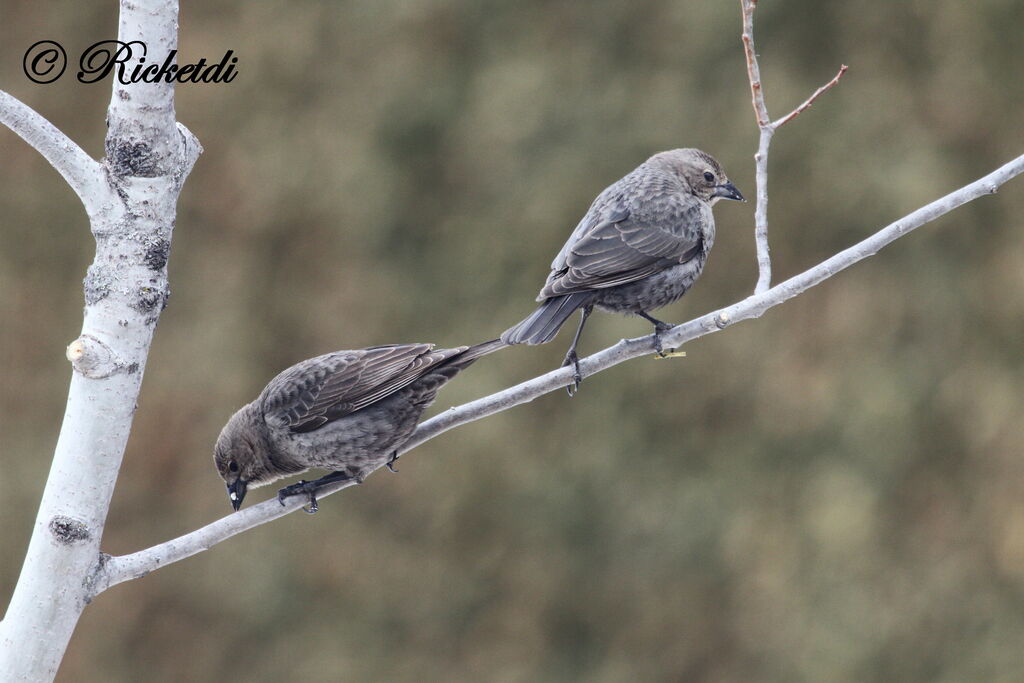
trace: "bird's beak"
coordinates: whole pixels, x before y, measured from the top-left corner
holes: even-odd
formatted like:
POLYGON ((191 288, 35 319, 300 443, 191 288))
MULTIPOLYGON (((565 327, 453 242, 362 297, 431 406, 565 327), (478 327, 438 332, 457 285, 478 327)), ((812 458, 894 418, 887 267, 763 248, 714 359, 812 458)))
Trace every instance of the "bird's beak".
POLYGON ((742 201, 746 201, 745 199, 738 189, 730 182, 727 182, 723 184, 715 186, 714 192, 712 193, 712 197, 718 197, 726 199, 742 201))
POLYGON ((238 479, 233 482, 226 484, 229 498, 233 508, 236 513, 240 508, 247 491, 247 481, 242 479, 238 479))

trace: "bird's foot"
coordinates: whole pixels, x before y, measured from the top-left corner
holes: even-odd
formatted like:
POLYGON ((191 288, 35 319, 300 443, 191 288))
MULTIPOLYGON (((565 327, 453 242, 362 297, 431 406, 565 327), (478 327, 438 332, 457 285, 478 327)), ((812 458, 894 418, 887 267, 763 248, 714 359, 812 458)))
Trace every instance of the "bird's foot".
POLYGON ((675 327, 674 325, 660 321, 655 321, 654 344, 654 349, 658 358, 672 357, 676 353, 676 349, 670 349, 667 354, 663 349, 661 337, 662 334, 675 327))
POLYGON ((318 510, 316 494, 322 488, 334 483, 352 480, 361 485, 366 477, 364 473, 353 474, 346 470, 340 470, 328 474, 314 481, 308 481, 302 480, 292 485, 283 488, 278 491, 278 500, 283 506, 287 497, 299 495, 308 496, 309 500, 308 506, 304 506, 303 510, 309 514, 315 514, 318 510))
POLYGON ((397 473, 399 471, 394 467, 394 463, 398 460, 399 456, 397 452, 398 451, 394 451, 385 465, 389 471, 393 473, 397 473))
POLYGON ((686 357, 687 355, 686 351, 681 351, 674 349, 660 353, 660 354, 655 356, 656 359, 661 359, 682 357, 686 357))
POLYGON ((570 398, 575 395, 578 391, 583 378, 580 371, 578 356, 574 349, 570 349, 562 363, 562 367, 572 365, 574 369, 573 382, 565 387, 570 398))
POLYGON ((301 495, 308 496, 309 501, 307 506, 303 506, 303 510, 309 514, 315 514, 318 510, 318 503, 316 497, 316 492, 319 488, 318 482, 301 480, 295 484, 280 489, 277 496, 279 503, 284 507, 286 498, 301 495))

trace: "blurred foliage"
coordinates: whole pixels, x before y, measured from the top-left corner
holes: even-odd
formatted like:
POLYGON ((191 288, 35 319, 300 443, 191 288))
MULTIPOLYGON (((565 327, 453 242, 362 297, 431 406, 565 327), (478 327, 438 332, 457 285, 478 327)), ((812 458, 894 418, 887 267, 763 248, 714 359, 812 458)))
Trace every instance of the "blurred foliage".
MULTIPOLYGON (((904 681, 1018 680, 1024 661, 1024 397, 1024 185, 1018 178, 992 197, 966 206, 769 314, 689 345, 685 360, 639 360, 589 379, 572 401, 560 392, 438 438, 401 460, 400 475, 381 474, 327 501, 318 516, 293 515, 100 596, 84 613, 58 678, 65 681, 279 680, 904 681)), ((330 350, 399 341, 463 344, 490 338, 529 312, 550 260, 595 194, 657 150, 696 145, 717 156, 738 186, 751 197, 756 136, 741 46, 739 3, 689 0, 276 2, 211 1, 182 7, 181 61, 237 52, 240 74, 233 84, 180 86, 176 111, 206 148, 182 195, 170 265, 173 298, 160 323, 104 541, 106 552, 127 553, 196 528, 230 510, 209 454, 221 424, 285 365, 330 350)), ((780 117, 847 62, 847 78, 775 138, 771 159, 771 234, 777 282, 1024 151, 1023 4, 1016 0, 777 1, 760 4, 756 34, 770 112, 780 117)), ((0 130, 0 497, 4 517, 0 585, 4 602, 15 584, 58 430, 70 372, 62 352, 80 326, 81 281, 93 250, 84 212, 56 173, 15 135, 0 130)), ((7 1, 0 24, 0 86, 23 99, 99 157, 109 85, 32 85, 21 73, 21 52, 37 39, 58 39, 73 55, 116 32, 116 4, 7 1)), ((695 290, 661 317, 679 321, 746 296, 755 282, 751 204, 718 206, 719 237, 707 271, 695 290)), ((569 340, 566 333, 550 346, 512 349, 478 364, 442 394, 440 408, 494 391, 557 366, 569 340)), ((640 321, 599 315, 584 342, 590 350, 649 331, 640 321)))

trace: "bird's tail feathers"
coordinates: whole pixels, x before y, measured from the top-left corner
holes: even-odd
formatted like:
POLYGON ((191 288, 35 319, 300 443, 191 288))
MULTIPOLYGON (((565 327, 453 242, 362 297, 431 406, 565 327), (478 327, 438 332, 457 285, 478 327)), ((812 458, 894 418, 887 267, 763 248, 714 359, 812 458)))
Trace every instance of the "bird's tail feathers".
POLYGON ((577 292, 547 299, 528 317, 502 334, 500 340, 507 344, 524 344, 534 345, 546 343, 552 340, 569 317, 577 310, 590 303, 596 295, 592 292, 577 292))
POLYGON ((455 362, 464 366, 484 356, 499 350, 508 346, 505 342, 500 339, 494 339, 489 341, 471 346, 464 352, 454 359, 455 362))
POLYGON ((487 342, 474 345, 454 354, 440 365, 436 366, 436 370, 446 371, 450 378, 480 358, 508 346, 507 344, 500 339, 495 339, 487 342))

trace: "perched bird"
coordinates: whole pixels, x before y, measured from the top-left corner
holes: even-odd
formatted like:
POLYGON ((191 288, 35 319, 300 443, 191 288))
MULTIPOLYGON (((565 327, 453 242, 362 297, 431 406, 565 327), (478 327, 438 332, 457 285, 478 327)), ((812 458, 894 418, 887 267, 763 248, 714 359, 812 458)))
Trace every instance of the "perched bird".
POLYGON ((581 321, 563 363, 575 368, 574 384, 567 387, 571 396, 582 381, 576 349, 585 323, 594 306, 612 312, 639 315, 655 325, 657 353, 662 353, 660 334, 673 326, 652 317, 648 312, 678 300, 700 276, 716 234, 711 207, 721 198, 746 201, 715 159, 698 149, 678 149, 657 153, 627 175, 607 188, 597 197, 551 264, 551 271, 536 300, 543 303, 530 316, 500 335, 506 344, 542 344, 551 340, 574 311, 581 310, 581 321))
POLYGON ((232 506, 237 512, 249 488, 264 485, 283 477, 316 468, 333 470, 327 475, 313 482, 301 481, 278 491, 279 501, 294 495, 309 496, 309 513, 317 511, 316 492, 326 484, 349 479, 361 481, 368 472, 385 463, 391 470, 399 449, 412 434, 423 411, 432 403, 441 387, 474 361, 505 346, 499 339, 474 346, 435 350, 432 344, 396 344, 357 350, 342 350, 305 360, 283 371, 268 384, 257 399, 236 412, 221 431, 214 450, 215 467, 225 483, 232 506))

